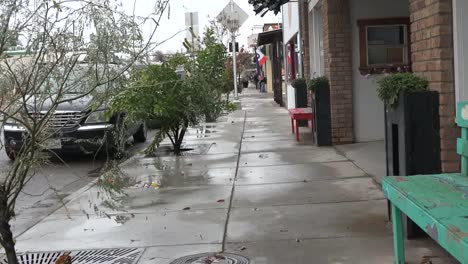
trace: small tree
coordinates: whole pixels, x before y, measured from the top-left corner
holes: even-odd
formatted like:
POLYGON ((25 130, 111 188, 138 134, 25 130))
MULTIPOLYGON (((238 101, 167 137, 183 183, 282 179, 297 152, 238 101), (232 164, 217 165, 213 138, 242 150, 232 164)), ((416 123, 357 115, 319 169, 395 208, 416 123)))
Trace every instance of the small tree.
POLYGON ((219 41, 215 34, 215 30, 211 27, 208 27, 204 33, 203 42, 203 47, 197 54, 194 70, 194 78, 198 85, 200 94, 199 99, 201 100, 200 105, 205 116, 207 122, 213 122, 226 110, 227 100, 222 95, 228 95, 230 91, 226 91, 226 86, 223 86, 226 76, 226 67, 227 55, 225 46, 221 43, 219 41))
POLYGON ((184 79, 175 72, 178 71, 189 72, 190 61, 184 55, 176 55, 161 65, 151 65, 133 75, 130 87, 115 97, 112 103, 111 111, 120 111, 124 108, 131 119, 150 120, 157 120, 161 127, 150 146, 147 148, 146 153, 151 156, 165 136, 169 137, 176 154, 181 154, 183 139, 189 127, 195 125, 200 121, 202 114, 200 104, 200 93, 198 83, 192 75, 184 79))
MULTIPOLYGON (((0 113, 2 125, 9 124, 22 132, 21 139, 22 143, 19 151, 9 152, 16 158, 5 174, 0 174, 0 244, 5 250, 9 264, 18 264, 10 222, 15 215, 16 200, 25 186, 34 176, 35 171, 46 161, 42 152, 48 151, 46 144, 48 140, 61 131, 61 127, 54 127, 53 121, 56 110, 62 105, 99 93, 104 97, 109 96, 112 83, 122 78, 135 63, 144 57, 154 31, 146 44, 139 29, 143 23, 150 22, 156 24, 155 30, 168 4, 168 0, 155 0, 155 10, 147 17, 139 17, 126 14, 118 2, 106 0, 91 0, 87 1, 73 0, 62 1, 58 0, 49 0, 35 1, 34 5, 26 0, 2 0, 0 6, 0 113), (25 48, 24 55, 12 58, 6 51, 18 34, 25 48), (127 54, 125 59, 118 54, 127 54), (87 35, 92 32, 92 36, 87 35)), ((0 148, 9 147, 1 144, 0 148)))

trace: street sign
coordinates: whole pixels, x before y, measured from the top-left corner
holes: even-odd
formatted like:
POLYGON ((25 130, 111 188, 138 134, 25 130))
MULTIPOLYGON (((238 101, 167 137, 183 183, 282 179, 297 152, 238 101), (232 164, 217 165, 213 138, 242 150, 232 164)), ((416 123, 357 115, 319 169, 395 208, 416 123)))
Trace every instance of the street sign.
POLYGON ((200 33, 199 32, 199 25, 198 12, 187 12, 185 14, 186 34, 186 38, 190 44, 190 45, 193 49, 194 50, 198 50, 200 45, 199 46, 199 41, 198 41, 200 33))
POLYGON ((245 23, 248 18, 248 14, 239 7, 234 1, 235 0, 230 0, 230 2, 217 17, 217 21, 227 28, 231 33, 232 40, 230 45, 232 50, 233 65, 234 87, 234 96, 235 100, 238 100, 237 79, 237 66, 235 45, 236 41, 236 37, 235 32, 238 31, 241 26, 245 23))
POLYGON ((221 24, 227 28, 232 32, 239 30, 239 29, 246 21, 249 17, 247 13, 233 1, 231 1, 222 11, 217 17, 217 20, 222 23, 221 24))
POLYGON ((248 46, 251 48, 253 48, 257 46, 258 34, 253 34, 248 37, 248 46))
MULTIPOLYGON (((238 52, 239 52, 239 44, 237 41, 235 44, 235 51, 238 52)), ((229 52, 233 52, 233 46, 231 41, 229 44, 229 52)))

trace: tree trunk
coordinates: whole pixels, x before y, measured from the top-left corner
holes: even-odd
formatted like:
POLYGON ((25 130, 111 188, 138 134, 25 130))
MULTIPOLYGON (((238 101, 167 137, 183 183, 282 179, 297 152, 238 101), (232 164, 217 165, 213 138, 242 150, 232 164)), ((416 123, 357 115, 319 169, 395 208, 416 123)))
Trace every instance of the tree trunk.
POLYGON ((7 259, 9 264, 19 264, 15 248, 15 244, 11 230, 11 227, 7 220, 2 219, 1 221, 0 219, 0 233, 2 240, 2 245, 4 248, 7 259))
POLYGON ((11 221, 12 215, 9 210, 8 201, 8 197, 6 192, 3 186, 0 186, 1 190, 0 191, 0 245, 4 248, 7 259, 9 264, 19 264, 18 259, 16 255, 15 243, 9 222, 11 221))
POLYGON ((174 151, 176 155, 180 155, 181 153, 181 148, 186 131, 186 128, 182 128, 178 136, 175 140, 174 149, 174 151))

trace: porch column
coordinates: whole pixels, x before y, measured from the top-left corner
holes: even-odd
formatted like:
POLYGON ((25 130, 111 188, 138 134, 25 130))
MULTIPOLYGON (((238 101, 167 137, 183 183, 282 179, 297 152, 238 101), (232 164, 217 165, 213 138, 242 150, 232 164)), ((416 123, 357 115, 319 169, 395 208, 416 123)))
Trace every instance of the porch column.
POLYGON ((325 58, 324 57, 325 67, 325 74, 328 78, 330 82, 332 133, 332 140, 333 144, 344 144, 354 142, 353 113, 352 61, 351 46, 351 24, 349 4, 349 0, 321 0, 324 35, 323 37, 325 58))
POLYGON ((459 171, 459 158, 456 152, 456 139, 459 135, 459 130, 455 123, 455 102, 454 69, 453 27, 452 0, 434 0, 430 1, 422 0, 409 0, 411 17, 411 36, 412 68, 414 72, 428 79, 430 90, 438 91, 440 95, 439 100, 441 150, 442 172, 454 172, 459 171))
MULTIPOLYGON (((307 80, 311 79, 311 73, 310 75, 311 69, 310 53, 309 36, 310 33, 309 28, 309 17, 308 0, 299 0, 299 9, 300 27, 300 31, 302 38, 302 47, 303 69, 303 77, 307 80)), ((311 106, 312 100, 312 95, 310 90, 307 91, 308 99, 308 106, 311 106)))

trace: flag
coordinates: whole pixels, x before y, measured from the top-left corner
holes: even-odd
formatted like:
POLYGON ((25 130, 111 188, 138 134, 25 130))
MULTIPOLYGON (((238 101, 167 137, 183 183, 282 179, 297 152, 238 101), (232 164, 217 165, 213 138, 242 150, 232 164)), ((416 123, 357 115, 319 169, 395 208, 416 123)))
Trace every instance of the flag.
POLYGON ((256 50, 256 54, 257 60, 261 68, 267 60, 267 58, 262 52, 260 48, 257 48, 256 50))
POLYGON ((263 54, 259 48, 257 48, 255 54, 255 60, 257 68, 257 75, 259 78, 259 80, 263 78, 263 74, 262 67, 264 63, 265 63, 267 59, 265 55, 263 54))

